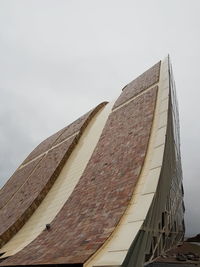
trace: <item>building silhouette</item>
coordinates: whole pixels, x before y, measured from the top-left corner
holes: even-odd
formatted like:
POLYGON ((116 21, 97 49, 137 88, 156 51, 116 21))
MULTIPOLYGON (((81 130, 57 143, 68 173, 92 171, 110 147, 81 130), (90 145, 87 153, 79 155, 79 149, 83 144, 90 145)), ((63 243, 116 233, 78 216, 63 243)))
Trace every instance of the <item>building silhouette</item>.
POLYGON ((118 99, 110 103, 105 102, 90 111, 68 126, 46 139, 34 149, 2 188, 0 194, 0 266, 61 266, 75 265, 87 267, 94 266, 109 266, 140 267, 150 263, 159 256, 182 241, 184 236, 184 211, 178 111, 174 81, 170 62, 168 57, 156 64, 122 89, 122 92, 118 99))

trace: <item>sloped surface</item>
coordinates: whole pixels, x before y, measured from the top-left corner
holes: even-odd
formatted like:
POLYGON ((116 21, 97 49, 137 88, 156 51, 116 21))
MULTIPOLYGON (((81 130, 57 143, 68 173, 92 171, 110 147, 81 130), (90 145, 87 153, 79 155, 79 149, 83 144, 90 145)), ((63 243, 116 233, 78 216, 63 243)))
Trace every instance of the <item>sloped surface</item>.
POLYGON ((157 87, 155 87, 112 113, 108 120, 95 150, 80 180, 72 194, 60 212, 52 223, 50 231, 45 230, 31 243, 20 252, 3 262, 2 265, 22 265, 38 264, 83 263, 103 244, 110 235, 122 216, 128 204, 132 194, 143 164, 147 148, 154 114, 154 110, 156 101, 157 87))
POLYGON ((5 185, 1 188, 0 193, 0 209, 6 205, 6 204, 12 197, 15 193, 18 188, 22 186, 32 173, 42 158, 42 157, 21 168, 17 169, 5 185))
MULTIPOLYGON (((39 151, 33 153, 35 156, 44 151, 47 147, 51 149, 46 151, 46 155, 41 160, 31 161, 28 165, 24 166, 19 170, 20 174, 16 172, 5 186, 3 189, 1 196, 5 204, 0 211, 0 246, 6 243, 24 224, 29 218, 44 198, 53 184, 70 154, 77 142, 82 132, 92 117, 107 103, 104 102, 64 129, 63 133, 65 132, 65 141, 54 147, 55 143, 60 136, 60 134, 56 134, 42 142, 34 151, 39 151), (10 187, 13 194, 11 196, 9 189, 10 187), (28 171, 23 171, 25 167, 28 171), (31 175, 27 177, 27 172, 31 175)), ((30 156, 28 156, 29 160, 30 156)))
POLYGON ((153 66, 130 83, 124 87, 123 91, 121 95, 115 103, 114 108, 116 108, 124 103, 130 99, 136 96, 142 92, 146 89, 152 86, 158 82, 159 81, 160 73, 160 66, 161 62, 159 62, 153 66))

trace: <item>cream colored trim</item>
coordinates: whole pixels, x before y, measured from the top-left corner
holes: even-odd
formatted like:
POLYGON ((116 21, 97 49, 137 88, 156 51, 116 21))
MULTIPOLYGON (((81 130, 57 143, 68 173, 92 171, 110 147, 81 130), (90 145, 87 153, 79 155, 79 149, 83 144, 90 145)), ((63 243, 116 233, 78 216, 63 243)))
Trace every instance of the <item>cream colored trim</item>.
POLYGON ((26 166, 37 159, 45 155, 50 151, 55 148, 59 146, 63 143, 70 139, 71 138, 75 136, 80 132, 78 131, 76 132, 65 139, 61 142, 51 147, 51 148, 44 152, 39 155, 26 163, 21 165, 18 169, 20 169, 26 166))
MULTIPOLYGON (((159 87, 156 106, 154 119, 150 138, 147 153, 142 171, 129 205, 125 213, 120 222, 112 234, 102 247, 83 265, 86 267, 112 265, 121 265, 127 253, 130 246, 141 227, 145 219, 157 188, 161 168, 164 151, 165 139, 167 123, 167 119, 169 88, 168 65, 168 58, 166 58, 161 64, 159 87)), ((145 92, 151 89, 148 89, 143 92, 145 92)))
POLYGON ((144 94, 148 91, 149 91, 153 88, 159 84, 157 83, 155 83, 155 84, 148 88, 147 88, 133 97, 128 100, 120 105, 113 109, 112 112, 114 112, 126 105, 128 104, 137 98, 144 94))
POLYGON ((17 170, 19 170, 33 162, 41 157, 46 155, 48 152, 47 150, 46 152, 44 152, 31 160, 24 164, 21 164, 18 168, 17 170))
POLYGON ((16 253, 22 249, 36 238, 44 229, 46 224, 50 223, 55 217, 61 209, 73 191, 79 180, 90 158, 99 139, 108 117, 112 109, 113 103, 108 104, 96 114, 84 131, 78 143, 62 170, 59 176, 53 186, 50 190, 45 198, 40 205, 27 222, 21 229, 8 243, 4 245, 0 251, 0 253, 7 251, 2 257, 2 258, 10 256, 16 253))
MULTIPOLYGON (((61 142, 50 148, 50 149, 36 157, 27 163, 23 165, 21 165, 18 169, 18 170, 26 166, 30 163, 34 161, 39 158, 45 156, 48 152, 59 146, 66 141, 79 133, 79 131, 77 131, 77 132, 71 135, 67 138, 65 139, 61 142)), ((37 168, 38 164, 41 163, 39 162, 32 171, 31 173, 24 182, 17 190, 12 196, 6 203, 2 208, 6 206, 15 196, 24 185, 29 179, 30 177, 37 168)), ((41 160, 40 161, 43 159, 41 158, 41 160)))

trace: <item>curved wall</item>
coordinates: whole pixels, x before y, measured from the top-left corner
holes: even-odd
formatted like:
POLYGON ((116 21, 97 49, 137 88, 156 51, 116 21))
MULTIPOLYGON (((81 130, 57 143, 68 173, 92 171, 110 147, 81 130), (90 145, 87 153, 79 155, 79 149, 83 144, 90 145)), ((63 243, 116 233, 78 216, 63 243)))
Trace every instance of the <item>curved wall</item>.
MULTIPOLYGON (((31 164, 41 188, 45 188, 47 181, 36 171, 45 158, 44 168, 46 177, 52 177, 56 164, 61 164, 63 155, 70 152, 67 162, 62 164, 56 181, 51 189, 45 190, 45 199, 36 204, 34 215, 26 217, 27 222, 21 229, 0 251, 5 253, 1 258, 9 257, 0 264, 2 266, 15 265, 72 264, 82 264, 86 267, 112 265, 135 266, 140 267, 146 262, 151 262, 156 256, 181 240, 184 231, 183 226, 183 212, 177 212, 177 207, 182 204, 182 190, 174 207, 171 200, 173 196, 171 187, 177 190, 182 189, 182 177, 180 160, 170 161, 170 156, 181 155, 177 144, 176 153, 172 140, 177 140, 177 127, 177 119, 172 114, 177 113, 174 97, 171 70, 167 59, 155 65, 132 82, 123 88, 123 92, 113 105, 112 103, 103 108, 104 103, 91 113, 96 114, 88 125, 91 115, 90 113, 46 140, 29 155, 17 172, 24 170, 27 175, 27 182, 31 182, 31 164), (44 229, 45 222, 50 224, 50 229, 44 229), (173 242, 169 243, 169 236, 174 234, 173 242), (69 149, 75 142, 78 143, 75 149, 69 149), (35 230, 27 232, 36 223, 35 230), (57 150, 56 157, 50 154, 57 150), (63 190, 58 189, 63 185, 63 190)), ((18 179, 14 176, 2 192, 11 192, 8 203, 17 195, 26 179, 22 179, 16 187, 16 193, 12 187, 12 180, 18 179)), ((28 191, 31 199, 38 195, 37 184, 35 191, 32 185, 28 191)), ((29 199, 25 207, 31 207, 29 199)))
POLYGON ((112 108, 112 103, 108 104, 98 111, 96 115, 92 118, 87 127, 80 138, 78 143, 67 161, 57 179, 45 198, 30 218, 25 224, 9 242, 4 246, 0 252, 6 252, 2 257, 7 257, 13 255, 22 249, 28 244, 32 242, 45 228, 45 225, 51 223, 63 206, 73 191, 79 180, 90 158, 102 132, 102 130, 112 108))
POLYGON ((0 246, 4 245, 24 224, 30 217, 37 208, 46 195, 58 176, 65 163, 72 151, 88 123, 91 119, 106 103, 106 101, 95 108, 95 109, 89 112, 63 130, 50 137, 39 145, 27 158, 1 190, 0 199, 1 206, 0 213, 0 246))

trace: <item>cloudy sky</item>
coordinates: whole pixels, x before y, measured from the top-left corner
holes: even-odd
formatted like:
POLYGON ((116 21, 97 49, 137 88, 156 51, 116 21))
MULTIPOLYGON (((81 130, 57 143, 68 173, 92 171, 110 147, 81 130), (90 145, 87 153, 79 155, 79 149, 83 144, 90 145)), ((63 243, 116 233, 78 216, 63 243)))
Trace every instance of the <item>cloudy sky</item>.
POLYGON ((111 100, 117 96, 125 85, 169 53, 172 61, 178 94, 181 129, 181 143, 185 194, 187 235, 195 234, 200 232, 200 165, 199 161, 200 139, 200 106, 199 102, 200 92, 199 84, 200 70, 199 66, 200 56, 200 0, 194 0, 107 0, 0 0, 0 185, 1 187, 31 150, 43 139, 71 122, 103 100, 111 100))

